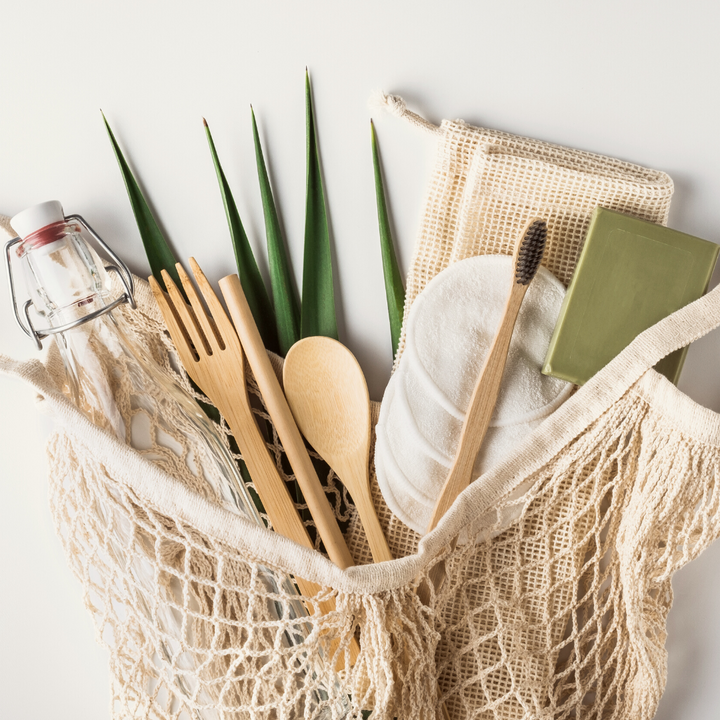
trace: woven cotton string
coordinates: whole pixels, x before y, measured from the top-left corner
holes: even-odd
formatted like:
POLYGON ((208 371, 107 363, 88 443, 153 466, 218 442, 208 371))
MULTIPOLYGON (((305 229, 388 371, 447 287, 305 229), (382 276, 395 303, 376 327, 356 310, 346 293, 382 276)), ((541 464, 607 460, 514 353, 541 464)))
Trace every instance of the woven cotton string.
MULTIPOLYGON (((342 571, 321 555, 234 515, 91 424, 61 393, 62 369, 51 354, 44 362, 18 363, 0 356, 0 369, 30 382, 58 423, 49 447, 51 509, 73 570, 79 578, 100 639, 110 654, 114 720, 196 718, 302 718, 319 705, 333 718, 350 708, 350 718, 374 707, 373 718, 435 720, 442 702, 452 719, 610 718, 616 720, 649 720, 655 712, 666 680, 665 628, 672 597, 670 577, 720 534, 720 416, 692 402, 649 367, 665 354, 696 339, 720 323, 720 288, 647 331, 531 434, 512 458, 492 469, 463 493, 435 530, 421 540, 390 515, 373 480, 374 499, 396 561, 373 566, 356 519, 351 515, 347 538, 359 566, 342 571), (288 606, 289 597, 270 593, 260 579, 262 566, 313 580, 336 598, 336 613, 304 619, 311 630, 302 648, 284 642, 293 622, 270 609, 288 606), (157 602, 148 610, 140 606, 135 568, 142 563, 158 585, 157 602), (442 560, 447 578, 437 592, 427 588, 428 573, 442 560), (185 630, 181 638, 168 632, 162 616, 169 606, 185 630), (361 654, 352 669, 344 652, 358 630, 361 654), (493 530, 512 505, 519 519, 501 533, 493 530), (346 664, 336 684, 326 682, 342 653, 346 664), (512 492, 519 486, 530 488, 520 500, 512 492)), ((139 311, 119 310, 156 356, 171 366, 157 311, 143 282, 138 289, 139 311)), ((270 446, 281 463, 281 450, 275 437, 270 446)), ((339 493, 331 478, 331 497, 339 493)))

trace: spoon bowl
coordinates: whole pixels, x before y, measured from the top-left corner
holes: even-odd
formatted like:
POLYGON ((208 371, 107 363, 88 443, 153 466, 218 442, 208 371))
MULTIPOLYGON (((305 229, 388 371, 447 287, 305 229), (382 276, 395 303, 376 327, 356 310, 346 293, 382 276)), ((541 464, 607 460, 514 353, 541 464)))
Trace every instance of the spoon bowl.
POLYGON ((351 495, 362 521, 375 562, 393 559, 379 524, 370 493, 369 480, 369 457, 371 430, 370 403, 368 390, 362 370, 352 353, 343 345, 334 339, 319 336, 306 338, 293 345, 286 357, 283 372, 284 387, 287 400, 299 429, 308 441, 336 473, 351 495))

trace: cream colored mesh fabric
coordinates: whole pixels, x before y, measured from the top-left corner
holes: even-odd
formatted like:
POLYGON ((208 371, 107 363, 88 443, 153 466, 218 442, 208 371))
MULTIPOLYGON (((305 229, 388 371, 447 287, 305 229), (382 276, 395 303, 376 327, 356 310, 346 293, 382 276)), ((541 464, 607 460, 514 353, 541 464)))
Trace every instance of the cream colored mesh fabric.
MULTIPOLYGON (((407 281, 405 318, 415 298, 432 278, 452 262, 480 254, 511 254, 526 223, 533 217, 545 218, 548 224, 548 240, 542 264, 567 286, 572 275, 594 208, 598 205, 657 223, 666 224, 674 184, 667 174, 615 159, 493 130, 471 126, 460 120, 443 122, 439 128, 430 125, 408 110, 401 98, 385 95, 383 99, 390 111, 434 132, 438 139, 437 154, 407 281)), ((405 347, 403 331, 396 363, 405 347)))
MULTIPOLYGON (((700 335, 720 317, 720 293, 716 291, 691 315, 672 317, 648 340, 640 339, 542 425, 519 449, 516 457, 493 469, 464 493, 440 526, 420 543, 381 506, 382 521, 395 554, 417 553, 391 563, 340 571, 321 556, 255 526, 209 502, 88 423, 57 391, 56 364, 0 362, 4 370, 23 377, 41 392, 60 425, 51 442, 51 506, 72 567, 82 583, 99 639, 108 649, 112 673, 114 718, 313 718, 324 707, 329 717, 360 717, 362 709, 375 707, 375 718, 437 718, 436 684, 451 718, 652 718, 666 681, 665 622, 671 604, 670 576, 720 534, 718 472, 720 468, 720 416, 695 405, 657 373, 643 368, 676 345, 700 335), (312 616, 303 621, 313 629, 301 647, 287 644, 292 596, 270 592, 261 579, 263 567, 301 574, 336 596, 337 612, 331 617, 312 616), (362 650, 355 668, 334 674, 333 647, 344 648, 358 629, 362 650), (425 607, 415 591, 436 562, 445 561, 447 579, 425 607), (527 486, 516 523, 499 535, 493 528, 519 483, 527 486), (151 608, 144 608, 137 566, 144 565, 158 588, 151 608), (167 611, 182 620, 183 634, 168 630, 167 611), (463 530, 470 540, 450 551, 453 542, 463 530), (287 609, 278 620, 277 604, 287 609)), ((364 544, 358 541, 353 518, 348 535, 359 562, 369 559, 364 544)), ((154 319, 135 314, 140 325, 152 326, 154 319)))

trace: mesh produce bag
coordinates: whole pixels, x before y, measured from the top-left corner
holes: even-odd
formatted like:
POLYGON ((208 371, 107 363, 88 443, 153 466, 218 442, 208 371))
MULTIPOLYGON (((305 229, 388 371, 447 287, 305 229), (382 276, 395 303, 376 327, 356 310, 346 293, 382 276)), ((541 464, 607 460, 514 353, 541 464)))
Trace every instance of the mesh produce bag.
MULTIPOLYGON (((660 358, 720 325, 720 288, 650 328, 527 437, 513 456, 483 475, 461 495, 435 530, 421 540, 389 513, 372 477, 374 500, 395 561, 373 566, 356 517, 350 512, 347 539, 358 566, 341 571, 322 555, 242 519, 89 423, 62 393, 62 370, 55 357, 20 364, 1 356, 0 369, 30 382, 58 423, 49 445, 51 508, 71 565, 83 585, 85 601, 110 656, 114 718, 311 718, 318 708, 329 717, 359 717, 369 708, 377 720, 440 718, 442 705, 451 719, 587 718, 650 719, 665 686, 666 654, 664 644, 673 573, 702 551, 720 532, 720 415, 697 405, 651 368, 660 358), (309 604, 333 595, 336 612, 302 619, 309 628, 302 646, 285 643, 293 618, 270 610, 291 602, 260 583, 263 566, 313 581, 324 589, 309 604), (146 564, 158 586, 158 606, 141 609, 131 567, 137 562, 146 564), (162 621, 161 602, 181 620, 183 637, 169 636, 162 621), (447 579, 438 589, 430 585, 429 574, 442 561, 447 579), (351 668, 348 645, 357 633, 362 650, 351 668), (123 554, 110 550, 123 537, 123 554), (324 680, 342 665, 333 684, 324 680)), ((461 225, 457 209, 465 201, 442 194, 436 177, 431 185, 423 230, 411 273, 411 287, 418 288, 444 264, 471 251, 457 246, 461 225), (422 249, 440 247, 440 256, 422 249)), ((146 285, 139 284, 137 311, 118 309, 158 360, 171 369, 171 351, 146 285)), ((646 195, 613 206, 664 221, 672 185, 657 173, 646 195)), ((558 274, 565 256, 569 272, 580 242, 564 251, 551 215, 550 267, 558 274)), ((633 166, 565 149, 568 165, 594 160, 598 176, 633 166)), ((454 183, 469 188, 470 153, 453 171, 454 183)), ((468 148, 482 131, 450 122, 447 135, 466 135, 468 148)), ((335 506, 342 492, 331 475, 328 490, 335 506)), ((441 133, 441 167, 451 164, 441 133)), ((282 451, 275 437, 270 447, 282 467, 282 451)), ((581 227, 586 214, 576 213, 573 228, 581 227)))
MULTIPOLYGON (((407 281, 405 319, 416 297, 433 277, 452 262, 480 254, 511 254, 528 220, 534 217, 544 218, 548 224, 548 238, 542 263, 566 286, 571 279, 593 211, 598 206, 629 214, 654 223, 666 224, 673 190, 672 180, 667 174, 616 159, 494 130, 470 126, 461 120, 445 121, 435 126, 407 109, 404 101, 397 96, 383 95, 380 99, 385 109, 435 135, 438 140, 437 154, 407 281)), ((404 332, 396 359, 397 363, 404 347, 404 332)))

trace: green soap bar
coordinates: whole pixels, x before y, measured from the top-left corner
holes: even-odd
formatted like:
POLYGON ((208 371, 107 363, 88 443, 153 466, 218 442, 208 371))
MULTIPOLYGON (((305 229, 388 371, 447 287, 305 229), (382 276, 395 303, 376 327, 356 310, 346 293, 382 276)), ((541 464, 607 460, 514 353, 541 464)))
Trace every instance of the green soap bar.
MULTIPOLYGON (((700 297, 706 292, 720 249, 719 245, 645 221, 598 207, 594 212, 582 252, 561 309, 542 372, 578 384, 583 384, 617 355, 640 333, 668 315, 700 297)), ((655 368, 675 384, 678 380, 688 347, 676 351, 659 362, 655 368)))

